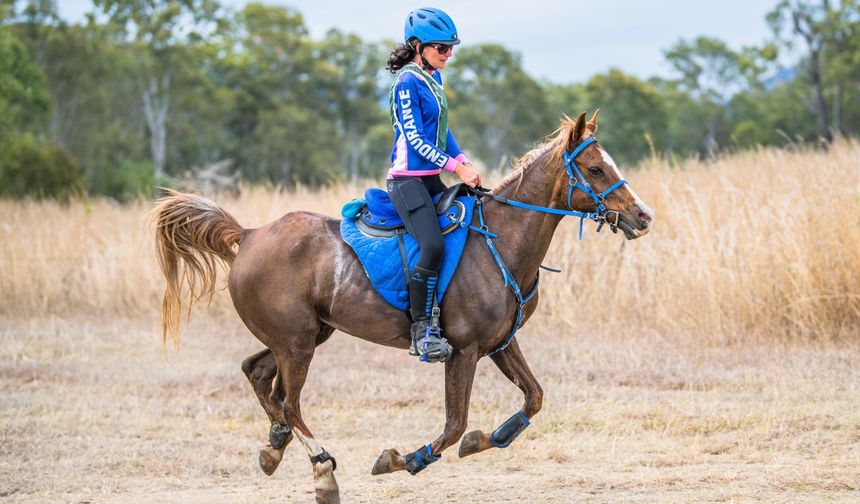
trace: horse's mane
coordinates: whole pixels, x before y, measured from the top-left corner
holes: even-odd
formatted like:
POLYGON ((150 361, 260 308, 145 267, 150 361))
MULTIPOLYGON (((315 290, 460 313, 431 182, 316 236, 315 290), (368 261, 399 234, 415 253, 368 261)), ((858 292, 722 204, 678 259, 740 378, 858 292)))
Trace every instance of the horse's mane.
POLYGON ((544 142, 536 146, 518 159, 511 173, 508 175, 494 188, 493 193, 497 194, 516 182, 519 186, 526 171, 533 167, 539 160, 549 155, 550 157, 543 165, 549 164, 561 159, 565 146, 564 139, 568 138, 571 130, 575 127, 575 120, 565 115, 559 127, 545 138, 544 142))

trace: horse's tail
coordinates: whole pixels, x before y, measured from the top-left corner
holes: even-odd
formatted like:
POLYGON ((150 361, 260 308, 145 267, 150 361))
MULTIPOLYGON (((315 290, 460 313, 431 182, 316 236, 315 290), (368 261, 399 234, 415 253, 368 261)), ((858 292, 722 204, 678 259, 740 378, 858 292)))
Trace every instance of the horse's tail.
POLYGON ((175 344, 179 344, 179 324, 181 312, 181 292, 183 283, 188 285, 189 292, 188 314, 194 304, 206 295, 210 300, 214 295, 219 259, 230 266, 235 258, 234 246, 242 240, 246 231, 231 215, 206 198, 191 194, 168 190, 168 195, 158 201, 158 205, 150 214, 150 220, 154 229, 158 263, 167 282, 162 302, 162 338, 166 345, 168 333, 175 344))

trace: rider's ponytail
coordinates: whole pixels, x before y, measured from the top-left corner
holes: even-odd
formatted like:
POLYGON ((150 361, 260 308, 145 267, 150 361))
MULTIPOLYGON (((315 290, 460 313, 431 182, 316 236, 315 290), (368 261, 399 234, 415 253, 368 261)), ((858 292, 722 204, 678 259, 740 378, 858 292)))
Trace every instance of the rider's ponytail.
POLYGON ((417 43, 417 39, 413 38, 408 41, 408 42, 397 45, 390 53, 386 67, 389 72, 393 74, 414 60, 416 53, 415 46, 417 43))

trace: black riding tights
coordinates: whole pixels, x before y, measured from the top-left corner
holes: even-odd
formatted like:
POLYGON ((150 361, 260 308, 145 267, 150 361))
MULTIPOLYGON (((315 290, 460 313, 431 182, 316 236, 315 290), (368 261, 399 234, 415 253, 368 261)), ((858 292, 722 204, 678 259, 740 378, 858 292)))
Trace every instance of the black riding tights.
POLYGON ((408 232, 415 238, 419 245, 420 255, 416 266, 439 273, 444 255, 444 243, 432 197, 446 189, 440 178, 436 175, 423 177, 396 177, 388 181, 387 187, 392 203, 403 221, 408 232))

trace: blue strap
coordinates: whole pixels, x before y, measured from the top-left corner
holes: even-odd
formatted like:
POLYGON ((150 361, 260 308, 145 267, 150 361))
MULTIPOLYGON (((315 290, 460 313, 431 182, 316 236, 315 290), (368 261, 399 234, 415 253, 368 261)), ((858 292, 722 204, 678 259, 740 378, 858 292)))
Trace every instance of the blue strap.
POLYGON ((627 180, 626 179, 622 179, 617 182, 608 188, 599 195, 600 198, 603 199, 610 193, 619 187, 625 184, 627 184, 627 180))
MULTIPOLYGON (((505 286, 509 287, 515 296, 518 304, 516 318, 511 331, 504 341, 494 349, 484 355, 489 356, 501 351, 509 346, 522 324, 524 307, 534 296, 538 290, 540 282, 540 278, 539 271, 534 286, 527 296, 523 297, 519 285, 506 267, 502 258, 493 243, 493 237, 487 236, 486 241, 490 252, 501 272, 505 286)), ((479 220, 482 228, 486 228, 482 208, 482 204, 479 200, 477 203, 479 220)))
POLYGON ((424 453, 423 458, 420 449, 415 451, 415 459, 418 461, 422 468, 431 463, 439 460, 442 456, 433 456, 431 444, 427 444, 424 448, 424 453))

